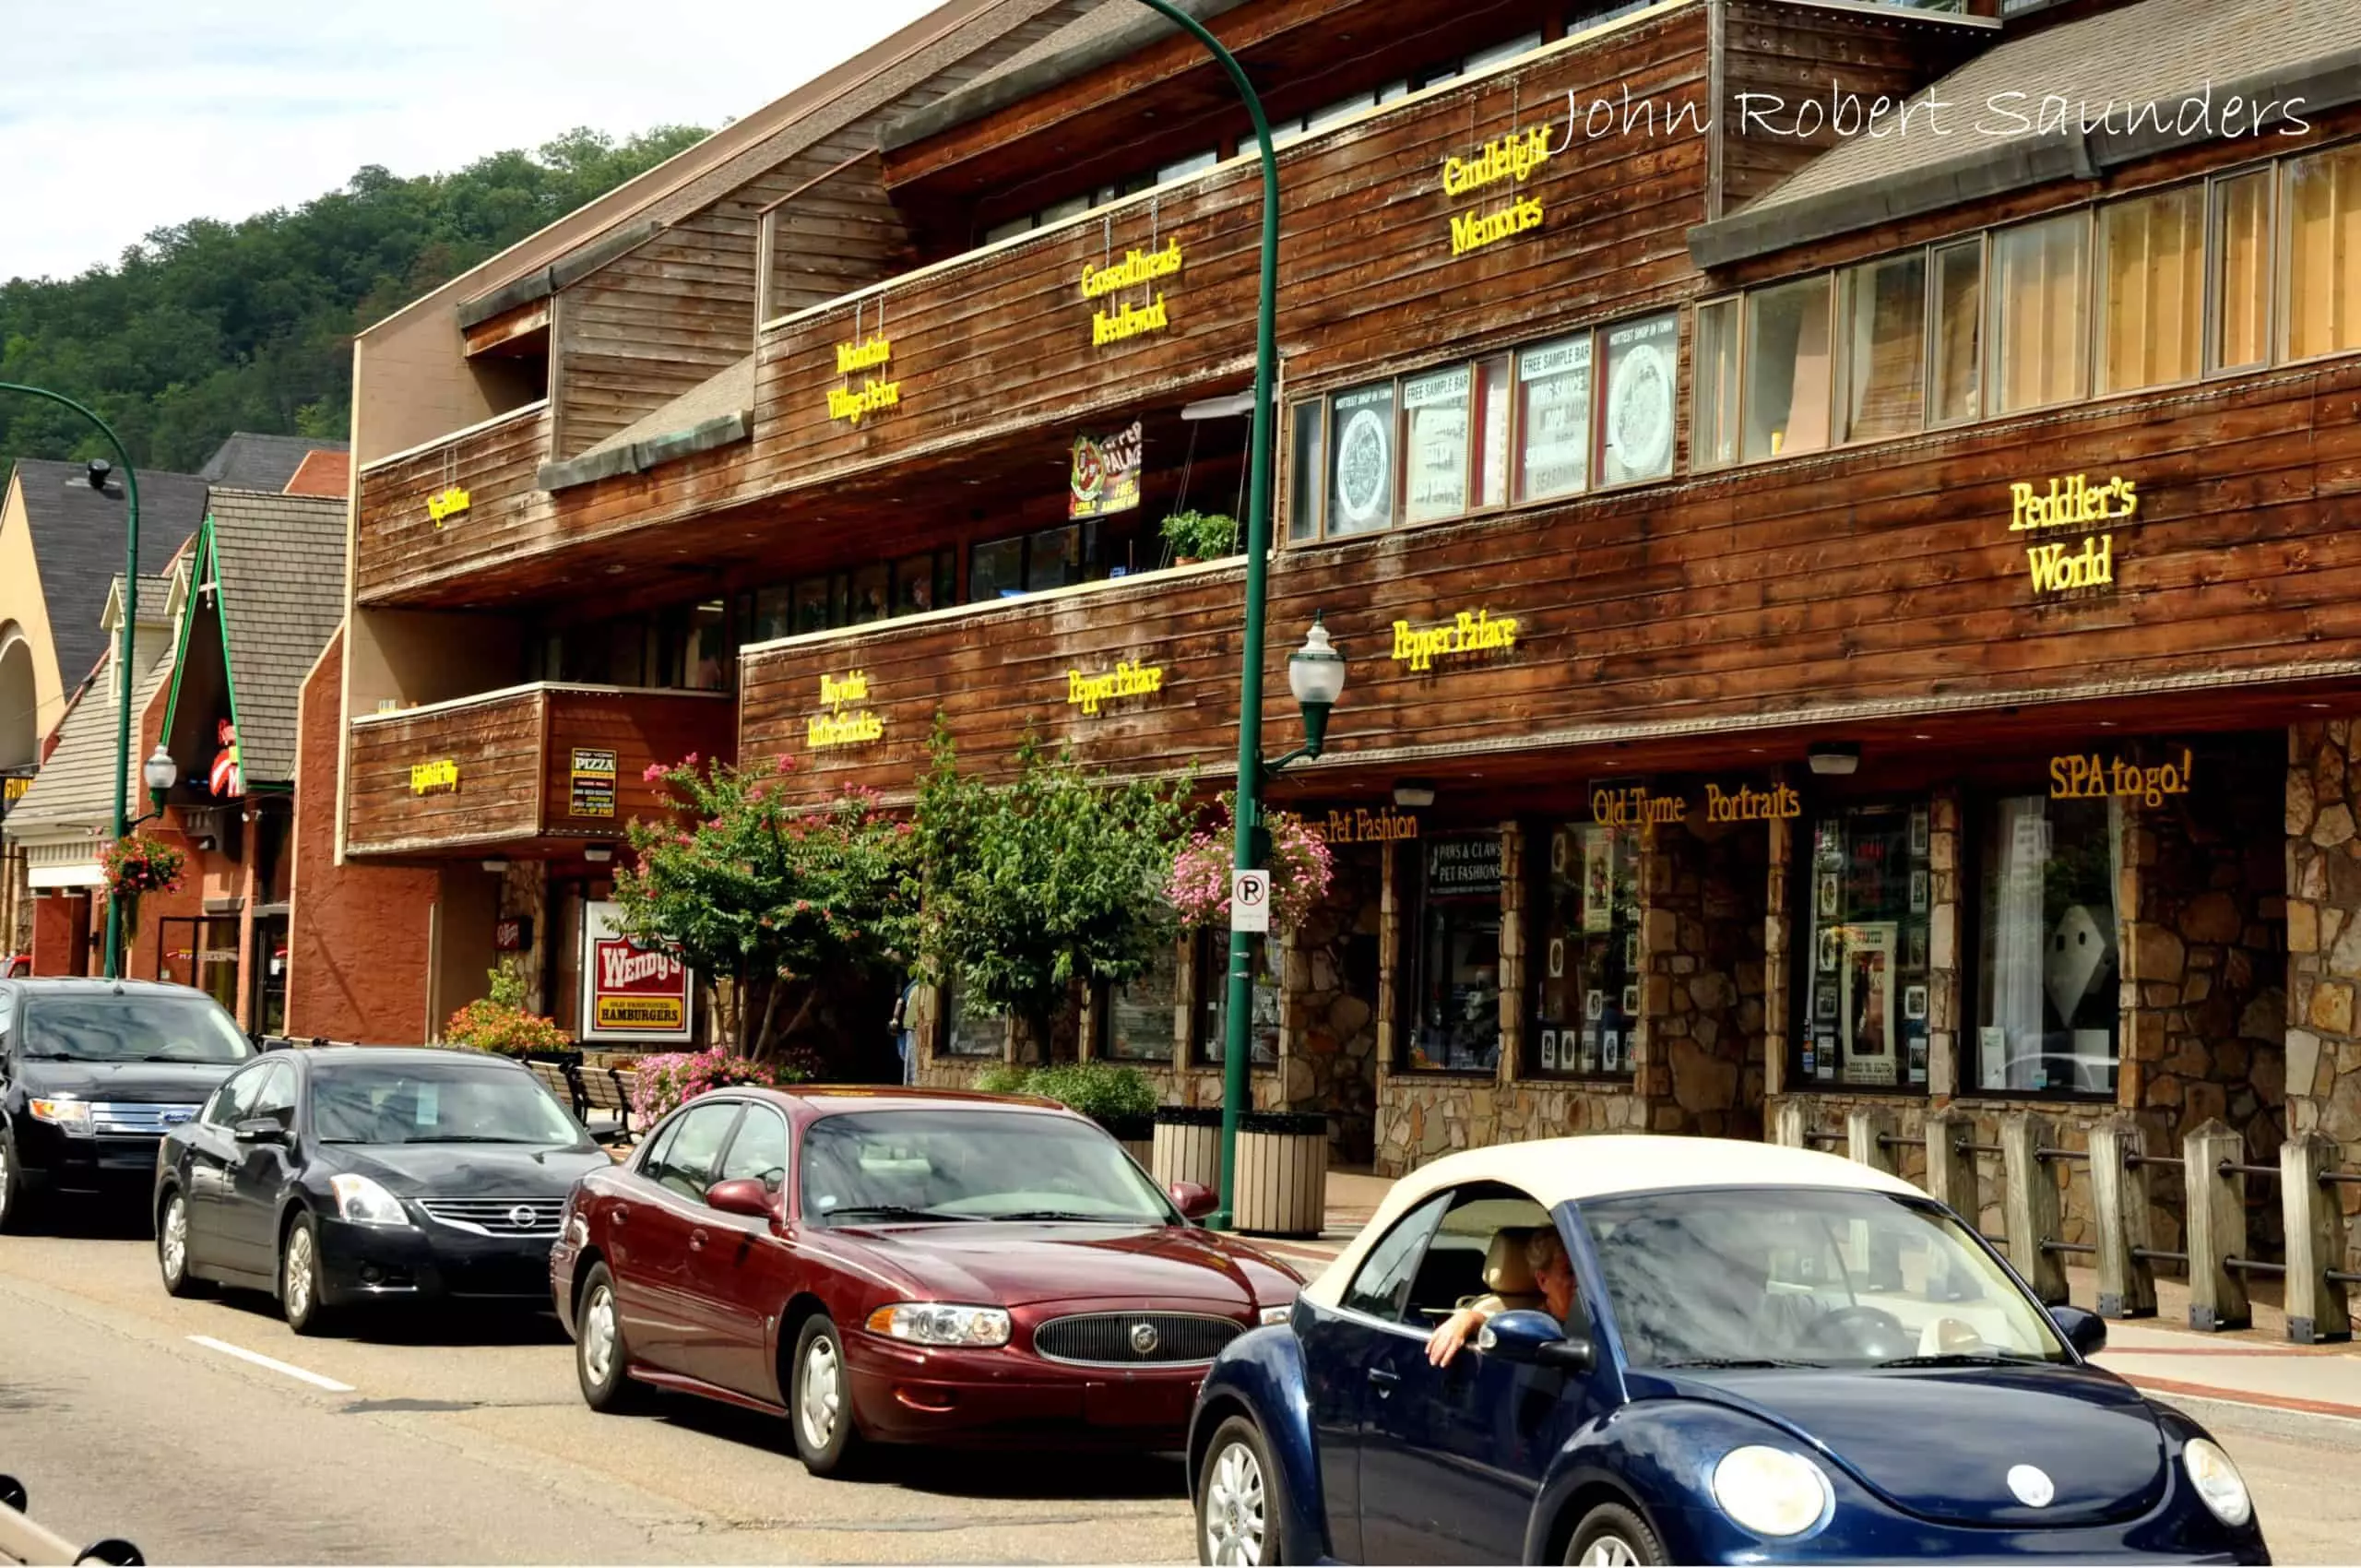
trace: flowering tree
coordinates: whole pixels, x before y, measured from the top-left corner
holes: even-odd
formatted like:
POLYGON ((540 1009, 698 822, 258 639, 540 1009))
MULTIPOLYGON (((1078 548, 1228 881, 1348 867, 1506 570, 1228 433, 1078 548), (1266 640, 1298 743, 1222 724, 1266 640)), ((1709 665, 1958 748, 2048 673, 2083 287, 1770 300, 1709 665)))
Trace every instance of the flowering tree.
MULTIPOLYGON (((1183 924, 1192 929, 1228 929, 1231 881, 1234 865, 1234 795, 1223 794, 1212 826, 1193 833, 1173 857, 1167 894, 1183 924)), ((1262 818, 1270 837, 1271 915, 1274 927, 1284 932, 1300 924, 1326 896, 1333 877, 1333 855, 1326 842, 1296 814, 1264 808, 1262 818)))
POLYGON ((674 822, 633 822, 629 831, 636 862, 620 871, 614 890, 624 936, 680 957, 704 979, 724 1034, 744 1058, 764 1061, 809 1017, 825 977, 878 969, 893 961, 893 933, 902 928, 913 831, 883 812, 872 791, 852 790, 816 809, 790 807, 779 795, 793 759, 783 755, 765 766, 703 765, 694 753, 676 766, 650 767, 647 778, 670 785, 679 814, 674 822), (725 998, 716 980, 731 980, 725 998))
POLYGON ((1019 750, 1015 780, 997 787, 959 771, 951 741, 938 726, 931 768, 920 781, 916 812, 919 897, 913 943, 921 974, 933 980, 955 977, 982 1005, 1023 1020, 1046 1045, 1052 1020, 1083 984, 1134 979, 1151 963, 1157 944, 1169 938, 1171 916, 1162 895, 1173 851, 1187 824, 1186 786, 1159 787, 1145 780, 1121 784, 1086 774, 1065 752, 1050 757, 1029 735, 1019 750))
POLYGON ((632 1111, 649 1126, 677 1106, 715 1088, 745 1085, 771 1087, 807 1081, 813 1075, 814 1062, 805 1053, 789 1050, 779 1063, 762 1062, 733 1054, 725 1047, 715 1047, 702 1052, 657 1054, 641 1058, 635 1068, 632 1111))

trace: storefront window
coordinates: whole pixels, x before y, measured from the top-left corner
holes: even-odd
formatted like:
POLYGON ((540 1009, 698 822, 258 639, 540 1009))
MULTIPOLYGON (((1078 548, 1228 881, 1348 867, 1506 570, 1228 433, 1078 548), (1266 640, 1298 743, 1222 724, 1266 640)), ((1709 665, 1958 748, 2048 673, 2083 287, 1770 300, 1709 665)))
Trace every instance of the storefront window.
POLYGON ((1858 266, 1845 275, 1844 305, 1847 377, 1842 408, 1845 441, 1862 441, 1911 434, 1922 427, 1926 395, 1926 257, 1921 252, 1858 266))
POLYGON ((1414 523, 1457 516, 1469 507, 1470 366, 1461 365, 1406 379, 1402 386, 1402 398, 1408 422, 1406 520, 1414 523))
POLYGON ((1520 500, 1534 501, 1579 493, 1587 485, 1590 435, 1592 338, 1585 333, 1523 351, 1518 360, 1522 443, 1518 493, 1520 500))
POLYGON ((861 567, 851 573, 849 588, 848 624, 858 625, 883 620, 889 614, 890 596, 890 569, 886 563, 877 562, 861 567))
POLYGON ((1926 1085, 1930 988, 1928 947, 1932 904, 1928 805, 1921 802, 1849 806, 1823 814, 1814 820, 1809 874, 1798 895, 1809 899, 1809 938, 1799 953, 1801 1016, 1797 1067, 1802 1082, 1849 1086, 1904 1087, 1926 1085))
POLYGON ((1161 943, 1150 968, 1130 981, 1108 988, 1105 1057, 1116 1061, 1169 1063, 1174 1053, 1177 967, 1175 944, 1161 943))
POLYGON ((1824 275, 1749 293, 1746 297, 1745 382, 1742 457, 1747 460, 1820 451, 1827 445, 1830 397, 1830 279, 1824 275))
POLYGON ((2288 356, 2298 359, 2361 347, 2361 147, 2346 147, 2290 161, 2286 196, 2288 236, 2288 356))
POLYGON ((963 1058, 1001 1058, 1006 1053, 1007 1020, 1003 1016, 983 1013, 971 1006, 965 986, 954 978, 943 985, 943 1054, 963 1058))
POLYGON ((2083 395, 2088 354, 2087 307, 2091 222, 2086 212, 2077 212, 1995 232, 1991 237, 1994 279, 1994 338, 1998 357, 1996 414, 2065 402, 2083 395))
POLYGON ((1669 313, 1603 331, 1605 392, 1596 467, 1600 484, 1614 485, 1662 478, 1671 473, 1673 460, 1679 315, 1669 313))
POLYGON ((2042 794, 1991 802, 1982 824, 1981 915, 1973 1081, 1986 1090, 2114 1097, 2119 1048, 2119 962, 2116 890, 2120 885, 2120 801, 2054 801, 2042 794))
POLYGON ((981 603, 1023 593, 1025 540, 1019 537, 977 544, 970 552, 968 597, 971 601, 981 603))
POLYGON ((1497 833, 1438 837, 1428 841, 1412 1004, 1407 1010, 1406 1069, 1489 1073, 1497 1068, 1501 1037, 1500 959, 1501 866, 1501 838, 1497 833))
MULTIPOLYGON (((1229 938, 1226 932, 1200 932, 1195 946, 1197 994, 1195 1051, 1199 1062, 1216 1064, 1224 1061, 1227 1042, 1229 938)), ((1279 1044, 1279 982, 1272 969, 1268 940, 1259 936, 1252 939, 1252 985, 1250 1032, 1250 1063, 1257 1067, 1275 1064, 1279 1044)))
POLYGON ((1641 1005, 1638 829, 1577 824, 1558 828, 1547 836, 1547 865, 1536 869, 1532 884, 1548 891, 1536 912, 1530 962, 1536 978, 1536 1012, 1526 1047, 1526 1072, 1533 1075, 1626 1077, 1633 1074, 1633 1043, 1641 1005))
POLYGON ((1477 405, 1476 420, 1477 464, 1471 504, 1477 508, 1502 505, 1509 498, 1508 490, 1511 406, 1511 357, 1503 353, 1475 366, 1477 405))
POLYGON ((1395 387, 1387 382, 1339 394, 1334 401, 1334 475, 1329 496, 1328 531, 1333 537, 1385 529, 1394 521, 1396 461, 1395 387))
POLYGON ((2100 274, 2103 289, 2099 392, 2108 393, 2191 380, 2200 374, 2203 305, 2204 186, 2197 184, 2136 200, 2110 204, 2099 210, 2100 274))
POLYGON ((2213 348, 2213 364, 2224 369, 2260 365, 2269 360, 2272 287, 2272 174, 2260 171, 2214 184, 2215 223, 2216 334, 2213 348))

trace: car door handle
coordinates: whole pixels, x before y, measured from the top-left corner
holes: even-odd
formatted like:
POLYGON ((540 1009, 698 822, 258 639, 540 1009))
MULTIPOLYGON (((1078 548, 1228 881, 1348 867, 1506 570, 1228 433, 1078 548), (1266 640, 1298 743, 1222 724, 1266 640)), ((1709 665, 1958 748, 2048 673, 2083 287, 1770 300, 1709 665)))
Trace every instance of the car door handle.
POLYGON ((625 1226, 628 1217, 628 1210, 619 1206, 609 1210, 611 1228, 621 1229, 625 1226))
POLYGON ((1376 1389, 1380 1397, 1388 1396, 1400 1382, 1399 1374, 1382 1368, 1370 1368, 1367 1374, 1370 1384, 1376 1389))
POLYGON ((688 1245, 691 1251, 702 1251, 707 1239, 707 1234, 703 1229, 694 1229, 690 1234, 688 1245))

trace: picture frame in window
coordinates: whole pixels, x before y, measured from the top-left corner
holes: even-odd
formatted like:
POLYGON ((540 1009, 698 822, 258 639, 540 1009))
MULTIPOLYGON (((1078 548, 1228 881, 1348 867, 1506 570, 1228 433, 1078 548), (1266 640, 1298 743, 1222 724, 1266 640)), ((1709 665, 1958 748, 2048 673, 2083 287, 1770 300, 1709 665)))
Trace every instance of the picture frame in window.
POLYGON ((1620 1011, 1628 1017, 1636 1017, 1640 1011, 1640 987, 1635 983, 1630 983, 1623 988, 1620 1000, 1620 1011))
POLYGON ((1815 966, 1817 972, 1835 973, 1841 965, 1844 941, 1844 927, 1835 925, 1827 925, 1821 928, 1818 936, 1815 966))
POLYGON ((1910 910, 1915 914, 1927 913, 1930 907, 1930 873, 1923 869, 1915 869, 1910 873, 1908 895, 1910 910))
POLYGON ((1912 984, 1904 989, 1903 1017, 1909 1021, 1924 1021, 1928 1016, 1929 988, 1924 984, 1912 984))
POLYGON ((1651 482, 1672 475, 1677 419, 1678 367, 1680 314, 1676 310, 1633 319, 1599 329, 1600 374, 1595 376, 1597 402, 1593 464, 1596 489, 1651 482))
POLYGON ((1564 977, 1565 944, 1563 938, 1553 938, 1549 941, 1548 957, 1548 971, 1549 978, 1558 979, 1564 977))
POLYGON ((1833 921, 1838 918, 1840 905, 1840 876, 1835 872, 1823 872, 1818 874, 1815 909, 1818 918, 1822 921, 1833 921))
POLYGON ((1541 1066, 1545 1072, 1556 1072, 1559 1068, 1559 1031, 1552 1029, 1545 1029, 1540 1032, 1541 1066))
POLYGON ((1909 852, 1913 857, 1923 858, 1930 852, 1930 814, 1924 805, 1912 808, 1909 826, 1909 852))
POLYGON ((1905 939, 1905 969, 1922 972, 1928 968, 1928 930, 1925 925, 1913 925, 1908 929, 1905 939))
POLYGON ((1814 1017, 1817 1022, 1824 1024, 1833 1024, 1838 1014, 1838 997, 1834 987, 1827 985, 1815 986, 1814 1017))
POLYGON ((1331 400, 1325 537, 1341 537, 1382 530, 1394 525, 1399 509, 1399 400, 1396 384, 1389 379, 1337 393, 1331 400))
POLYGON ((1605 1010, 1605 993, 1603 990, 1592 989, 1585 992, 1584 1018, 1587 1021, 1596 1022, 1603 1018, 1605 1010))
POLYGON ((1604 1030, 1601 1037, 1601 1057, 1600 1071, 1613 1075, 1623 1071, 1620 1034, 1616 1029, 1604 1030))

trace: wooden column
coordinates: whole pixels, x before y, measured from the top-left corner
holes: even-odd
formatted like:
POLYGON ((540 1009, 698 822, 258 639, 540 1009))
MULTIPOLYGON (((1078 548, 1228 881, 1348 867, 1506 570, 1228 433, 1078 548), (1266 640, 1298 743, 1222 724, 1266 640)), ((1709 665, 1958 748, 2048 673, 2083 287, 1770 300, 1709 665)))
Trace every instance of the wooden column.
POLYGON ((2222 1165, 2244 1160, 2244 1138, 2218 1119, 2210 1119, 2184 1139, 2190 1326, 2207 1332, 2249 1326, 2250 1303, 2243 1274, 2227 1266, 2227 1260, 2245 1255, 2248 1241, 2243 1173, 2221 1170, 2222 1165))
POLYGON ((2152 1210, 2144 1168, 2131 1165, 2131 1157, 2144 1151, 2144 1134, 2139 1123, 2129 1119, 2110 1119, 2093 1128, 2089 1142, 2098 1277, 2097 1310, 2103 1317, 2136 1318, 2154 1316, 2157 1309, 2153 1275, 2150 1262, 2137 1253, 2153 1245, 2152 1210))
POLYGON ((2043 1302, 2056 1305, 2070 1300, 2062 1256, 2045 1248, 2044 1241, 2059 1239, 2059 1188, 2038 1151, 2049 1142, 2050 1126, 2046 1119, 2019 1113, 2004 1119, 2000 1134, 2004 1163, 2006 1253, 2043 1302))
POLYGON ((1960 1216, 1971 1229, 1980 1229, 1981 1199, 1976 1158, 1970 1148, 1975 1131, 1974 1118, 1959 1112, 1945 1111, 1928 1112, 1922 1121, 1926 1147, 1926 1189, 1930 1195, 1960 1216))
POLYGON ((2343 1214, 2334 1190, 2321 1182, 2322 1173, 2338 1169, 2341 1146, 2319 1134, 2306 1134, 2282 1145, 2280 1163, 2285 1236, 2284 1306, 2288 1338, 2298 1343, 2342 1341, 2352 1337, 2346 1283, 2326 1277, 2328 1272, 2339 1268, 2343 1254, 2343 1214))

